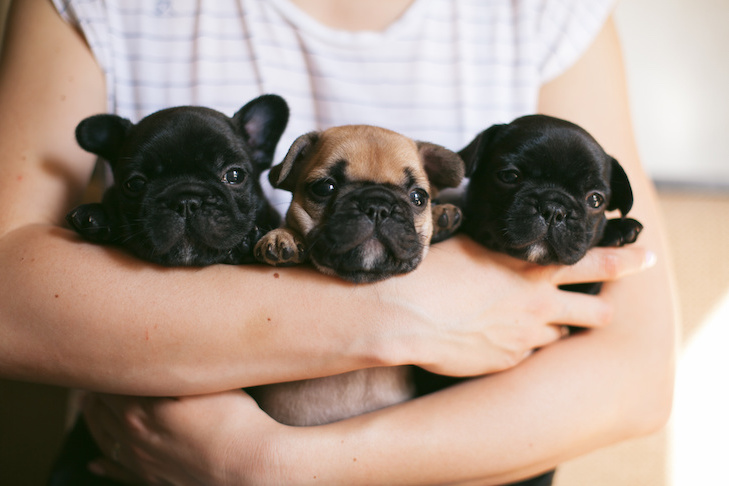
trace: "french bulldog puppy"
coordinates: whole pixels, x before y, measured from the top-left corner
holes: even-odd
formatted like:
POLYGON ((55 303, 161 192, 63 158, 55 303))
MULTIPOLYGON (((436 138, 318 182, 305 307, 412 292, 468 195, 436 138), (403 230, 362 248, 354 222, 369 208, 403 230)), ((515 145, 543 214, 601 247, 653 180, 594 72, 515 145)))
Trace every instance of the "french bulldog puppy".
POLYGON ((376 281, 413 270, 425 255, 431 242, 444 239, 455 231, 461 223, 460 210, 452 205, 431 205, 432 198, 440 189, 458 186, 463 177, 465 167, 456 153, 434 144, 414 141, 402 135, 382 128, 363 125, 334 127, 323 132, 312 132, 301 136, 293 144, 282 163, 272 168, 269 178, 273 186, 293 192, 293 199, 286 217, 285 227, 274 230, 262 238, 256 246, 256 258, 269 264, 276 265, 301 263, 308 258, 319 271, 357 283, 376 281))
MULTIPOLYGON (((273 186, 293 192, 293 199, 286 217, 285 227, 274 230, 262 238, 256 246, 255 254, 260 260, 273 265, 300 263, 308 258, 320 272, 357 283, 376 281, 413 270, 423 260, 435 231, 439 240, 460 226, 460 210, 451 204, 435 208, 435 225, 431 205, 432 196, 442 188, 458 186, 464 175, 463 161, 454 152, 433 144, 414 141, 400 134, 378 127, 359 125, 338 127, 303 135, 294 142, 283 162, 272 168, 269 178, 273 186)), ((291 425, 315 425, 332 422, 378 409, 410 399, 416 393, 411 366, 361 370, 329 377, 258 387, 249 391, 263 409, 279 422, 291 425)))
MULTIPOLYGON (((529 115, 517 119, 508 124, 494 125, 481 133, 459 153, 465 162, 470 180, 465 194, 463 231, 476 241, 488 248, 541 265, 556 264, 572 265, 578 261, 594 246, 621 246, 634 242, 643 227, 638 221, 625 217, 632 207, 633 195, 629 180, 617 160, 607 154, 589 133, 573 123, 543 115, 529 115), (618 209, 623 217, 607 220, 605 212, 618 209)), ((552 470, 534 478, 516 484, 520 486, 550 486, 556 471, 552 470)), ((600 292, 601 282, 562 286, 566 290, 595 294, 600 292)), ((452 378, 430 378, 430 385, 441 387, 457 381, 452 378)), ((563 327, 566 332, 577 332, 577 328, 563 327)))
MULTIPOLYGON (((476 241, 491 249, 538 264, 575 264, 592 246, 621 246, 635 242, 643 226, 638 221, 625 217, 633 205, 632 189, 624 170, 617 161, 606 153, 590 134, 580 127, 567 121, 543 115, 529 115, 517 119, 508 124, 495 125, 482 132, 467 146, 459 152, 467 167, 467 174, 470 178, 465 197, 463 230, 476 241), (623 217, 607 220, 605 212, 618 209, 623 217)), ((599 283, 571 287, 572 290, 599 292, 599 283)))
POLYGON ((106 190, 101 203, 84 204, 70 211, 66 220, 83 237, 93 242, 120 245, 142 259, 168 266, 199 266, 217 263, 235 264, 253 262, 252 248, 262 235, 279 225, 280 217, 264 197, 259 181, 260 172, 270 167, 276 145, 287 124, 289 111, 286 102, 277 95, 264 95, 249 102, 231 118, 209 108, 185 106, 166 109, 151 114, 136 124, 116 115, 105 114, 88 117, 77 126, 76 135, 80 147, 107 160, 113 172, 114 185, 106 190))

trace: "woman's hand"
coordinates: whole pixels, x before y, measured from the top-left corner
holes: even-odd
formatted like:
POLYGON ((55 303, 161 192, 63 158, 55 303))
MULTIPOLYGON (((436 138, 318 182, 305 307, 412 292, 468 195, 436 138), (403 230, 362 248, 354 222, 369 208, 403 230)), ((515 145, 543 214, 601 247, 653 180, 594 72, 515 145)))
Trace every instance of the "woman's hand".
POLYGON ((258 408, 257 404, 244 391, 237 390, 210 395, 179 398, 149 398, 94 394, 88 395, 84 408, 84 414, 93 437, 106 457, 92 463, 89 468, 94 472, 129 484, 200 485, 204 486, 252 483, 271 480, 275 470, 269 462, 260 457, 266 446, 288 428, 276 422, 258 408))
POLYGON ((568 325, 589 328, 602 328, 612 321, 613 307, 606 295, 594 296, 560 290, 559 285, 600 281, 609 282, 642 270, 655 264, 655 255, 637 245, 620 248, 594 248, 574 266, 539 266, 487 250, 465 237, 456 237, 434 246, 419 269, 404 278, 384 282, 380 297, 383 303, 391 304, 398 303, 409 312, 419 313, 419 318, 409 320, 418 323, 416 327, 393 326, 395 352, 400 356, 408 356, 406 363, 416 364, 432 372, 454 376, 475 376, 503 370, 518 364, 534 350, 559 340, 564 335, 563 326, 568 325), (390 281, 393 288, 386 288, 390 281))

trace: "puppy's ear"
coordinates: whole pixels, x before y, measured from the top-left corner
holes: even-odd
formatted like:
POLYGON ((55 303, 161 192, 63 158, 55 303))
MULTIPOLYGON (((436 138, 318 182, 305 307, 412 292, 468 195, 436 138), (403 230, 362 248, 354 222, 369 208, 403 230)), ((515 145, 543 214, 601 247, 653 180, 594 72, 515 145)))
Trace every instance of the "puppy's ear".
POLYGON ((615 158, 610 157, 611 167, 611 172, 610 185, 612 195, 607 209, 612 210, 619 209, 622 215, 626 215, 632 207, 633 203, 633 195, 631 186, 625 171, 615 158))
POLYGON ((75 133, 78 144, 85 150, 100 156, 107 160, 113 165, 117 158, 122 145, 127 134, 133 125, 131 121, 116 115, 108 114, 102 114, 89 117, 81 121, 77 127, 75 133))
POLYGON ((430 182, 438 190, 449 187, 457 187, 463 179, 465 173, 465 169, 463 161, 459 155, 454 152, 439 145, 427 142, 416 142, 423 166, 430 182))
POLYGON ((309 133, 299 136, 293 143, 283 161, 279 164, 273 167, 269 173, 269 180, 273 187, 282 189, 293 192, 301 170, 301 162, 305 157, 309 149, 319 140, 320 132, 309 132, 309 133))
POLYGON ((486 154, 489 150, 492 143, 507 125, 505 124, 496 124, 481 132, 464 148, 458 152, 465 164, 466 176, 471 176, 477 167, 479 162, 486 154))
POLYGON ((289 117, 289 108, 284 99, 276 95, 269 94, 261 96, 244 105, 233 117, 234 123, 252 150, 254 159, 254 165, 259 173, 271 166, 276 146, 287 125, 289 117))

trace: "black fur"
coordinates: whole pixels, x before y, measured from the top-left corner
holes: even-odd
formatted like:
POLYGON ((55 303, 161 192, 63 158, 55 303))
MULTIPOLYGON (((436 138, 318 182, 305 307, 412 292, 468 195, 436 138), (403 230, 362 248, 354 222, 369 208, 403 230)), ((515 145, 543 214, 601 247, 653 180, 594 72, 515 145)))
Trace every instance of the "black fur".
POLYGON ((81 147, 108 160, 116 182, 105 193, 102 202, 81 205, 67 214, 67 221, 82 236, 92 242, 122 246, 142 259, 168 266, 199 266, 220 263, 232 264, 253 262, 252 247, 265 232, 278 226, 280 217, 264 197, 259 181, 260 172, 270 167, 276 145, 288 121, 288 107, 283 99, 275 95, 264 95, 246 104, 231 118, 209 108, 185 106, 161 110, 146 117, 137 124, 115 115, 106 114, 89 117, 77 125, 76 136, 81 147))
POLYGON ((464 160, 470 180, 465 196, 463 229, 467 234, 486 247, 539 264, 575 264, 592 246, 621 246, 635 241, 643 226, 638 221, 624 217, 632 207, 633 195, 627 176, 618 162, 606 153, 586 131, 570 122, 542 115, 520 117, 507 125, 494 125, 480 134, 459 153, 464 160), (619 210, 623 217, 609 220, 604 214, 609 210, 619 210))

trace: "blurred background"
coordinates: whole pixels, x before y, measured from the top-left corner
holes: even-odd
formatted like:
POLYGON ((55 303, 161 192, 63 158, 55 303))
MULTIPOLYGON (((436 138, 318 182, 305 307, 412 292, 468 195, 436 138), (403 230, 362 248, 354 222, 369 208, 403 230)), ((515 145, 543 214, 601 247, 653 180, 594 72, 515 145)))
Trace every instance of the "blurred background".
MULTIPOLYGON (((657 185, 674 260, 682 318, 682 328, 674 410, 670 425, 658 433, 607 448, 560 466, 555 486, 684 486, 729 484, 722 469, 729 456, 726 440, 729 435, 729 353, 724 349, 729 337, 729 117, 729 0, 622 0, 615 15, 623 43, 635 128, 642 159, 657 185)), ((0 380, 0 486, 41 486, 60 442, 65 422, 67 391, 60 388, 0 380)), ((9 1, 0 0, 0 27, 9 1)))

